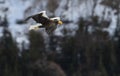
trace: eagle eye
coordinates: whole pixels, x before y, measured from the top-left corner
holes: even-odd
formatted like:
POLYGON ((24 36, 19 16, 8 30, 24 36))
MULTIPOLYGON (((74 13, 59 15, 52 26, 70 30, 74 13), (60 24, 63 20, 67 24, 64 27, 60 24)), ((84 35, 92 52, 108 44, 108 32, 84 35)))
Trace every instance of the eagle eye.
POLYGON ((56 21, 57 21, 57 19, 53 19, 56 21))
POLYGON ((58 23, 58 20, 56 19, 53 20, 55 21, 53 22, 58 23))
POLYGON ((53 20, 56 22, 59 20, 55 19, 53 20))

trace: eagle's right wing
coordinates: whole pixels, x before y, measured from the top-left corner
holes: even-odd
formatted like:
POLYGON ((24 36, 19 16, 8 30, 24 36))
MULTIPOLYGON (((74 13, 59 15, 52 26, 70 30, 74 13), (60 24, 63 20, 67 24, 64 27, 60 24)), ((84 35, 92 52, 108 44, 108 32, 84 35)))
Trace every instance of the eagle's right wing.
POLYGON ((25 21, 29 20, 31 18, 37 22, 37 23, 41 23, 42 25, 46 25, 49 21, 50 23, 50 21, 45 12, 46 11, 42 12, 41 12, 37 14, 30 16, 29 17, 25 19, 25 21))

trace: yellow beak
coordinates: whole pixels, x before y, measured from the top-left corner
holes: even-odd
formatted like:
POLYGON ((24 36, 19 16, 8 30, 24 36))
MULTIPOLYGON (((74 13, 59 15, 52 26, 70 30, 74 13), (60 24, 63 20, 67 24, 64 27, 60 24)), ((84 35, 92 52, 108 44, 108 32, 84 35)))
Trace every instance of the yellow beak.
POLYGON ((59 19, 58 24, 62 25, 64 23, 60 20, 59 19))

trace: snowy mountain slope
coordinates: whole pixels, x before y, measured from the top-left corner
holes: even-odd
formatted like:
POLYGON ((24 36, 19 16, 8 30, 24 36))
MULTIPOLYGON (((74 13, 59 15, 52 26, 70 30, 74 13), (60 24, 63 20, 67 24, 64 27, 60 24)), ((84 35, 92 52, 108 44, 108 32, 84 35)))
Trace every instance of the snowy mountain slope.
POLYGON ((1 4, 0 5, 0 6, 2 9, 0 9, 1 11, 0 10, 0 15, 3 19, 4 18, 6 14, 9 24, 9 28, 11 31, 13 36, 17 41, 19 44, 18 45, 22 43, 24 41, 26 43, 28 43, 27 36, 26 38, 25 32, 27 31, 25 31, 27 28, 26 24, 21 25, 17 24, 16 25, 16 20, 21 19, 25 18, 24 17, 24 11, 29 7, 30 7, 32 1, 30 0, 25 1, 27 0, 5 0, 5 3, 1 4), (4 9, 5 8, 8 8, 8 11, 1 10, 4 9))
MULTIPOLYGON (((6 0, 4 4, 0 4, 0 7, 7 7, 8 9, 8 11, 4 12, 0 11, 0 16, 4 17, 5 14, 7 14, 7 17, 10 24, 9 23, 9 28, 12 32, 13 35, 19 43, 20 43, 24 41, 27 43, 28 43, 27 39, 26 34, 28 31, 27 29, 31 23, 31 22, 27 24, 21 24, 21 25, 16 23, 16 20, 21 19, 23 19, 30 15, 31 15, 43 10, 47 11, 48 16, 59 16, 64 20, 72 21, 72 23, 65 24, 57 29, 55 33, 57 35, 63 35, 60 32, 61 29, 65 27, 66 28, 72 30, 72 29, 76 30, 77 28, 77 23, 80 17, 82 17, 86 19, 90 16, 92 15, 93 9, 95 3, 94 0, 60 0, 58 1, 54 0, 48 1, 50 0, 6 0)), ((97 15, 98 16, 102 19, 104 10, 105 12, 104 19, 107 20, 111 20, 111 24, 109 28, 106 28, 102 30, 108 31, 112 35, 114 34, 114 30, 116 27, 117 16, 114 14, 116 10, 114 10, 110 8, 100 4, 100 2, 103 0, 98 0, 96 1, 97 3, 95 8, 94 8, 95 10, 93 15, 97 15), (109 11, 110 13, 110 14, 108 13, 109 11)), ((73 34, 76 32, 70 32, 73 34)))

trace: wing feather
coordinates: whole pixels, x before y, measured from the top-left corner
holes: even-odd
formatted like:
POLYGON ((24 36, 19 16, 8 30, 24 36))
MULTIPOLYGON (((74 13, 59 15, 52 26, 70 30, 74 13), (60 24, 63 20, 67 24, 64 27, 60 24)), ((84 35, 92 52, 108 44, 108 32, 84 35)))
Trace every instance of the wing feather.
POLYGON ((46 17, 42 15, 43 13, 42 12, 37 14, 27 17, 29 18, 24 19, 26 20, 26 21, 30 19, 31 18, 37 22, 37 23, 41 23, 43 25, 47 25, 50 21, 48 17, 46 15, 46 17))

